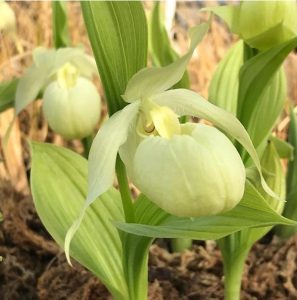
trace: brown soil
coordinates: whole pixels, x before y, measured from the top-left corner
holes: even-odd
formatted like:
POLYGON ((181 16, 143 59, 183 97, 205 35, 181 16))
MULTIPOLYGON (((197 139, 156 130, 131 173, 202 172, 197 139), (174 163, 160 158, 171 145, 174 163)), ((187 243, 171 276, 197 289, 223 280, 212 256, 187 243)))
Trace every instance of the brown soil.
MULTIPOLYGON (((15 192, 9 182, 3 182, 0 188, 0 206, 3 212, 4 219, 0 226, 0 255, 3 256, 3 261, 0 265, 0 298, 4 300, 23 300, 27 299, 54 300, 70 299, 75 300, 112 299, 103 285, 89 272, 77 264, 72 268, 68 266, 63 254, 47 233, 36 214, 31 198, 15 192)), ((185 299, 193 300, 208 299, 223 299, 223 268, 220 253, 214 242, 195 243, 192 249, 181 253, 170 253, 165 245, 164 241, 159 241, 151 247, 149 262, 149 300, 185 299)), ((242 300, 262 299, 269 300, 297 299, 297 235, 284 243, 270 234, 254 247, 247 261, 243 284, 242 300)))

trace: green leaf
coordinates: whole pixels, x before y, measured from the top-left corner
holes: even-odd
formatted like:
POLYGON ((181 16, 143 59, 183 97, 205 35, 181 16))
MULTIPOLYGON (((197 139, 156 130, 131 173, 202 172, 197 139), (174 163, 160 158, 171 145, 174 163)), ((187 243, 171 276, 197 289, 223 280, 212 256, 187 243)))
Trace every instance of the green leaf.
POLYGON ((141 3, 137 1, 98 1, 82 1, 81 3, 83 14, 89 37, 97 64, 100 75, 104 88, 110 115, 126 106, 121 97, 124 92, 128 81, 137 71, 146 66, 147 60, 147 26, 146 19, 143 7, 141 3))
MULTIPOLYGON (((294 148, 293 156, 293 160, 289 163, 288 169, 287 182, 287 187, 288 197, 291 193, 295 193, 297 192, 297 188, 296 184, 297 180, 297 125, 296 108, 295 111, 291 108, 290 115, 290 121, 289 132, 288 141, 294 148)), ((297 205, 296 208, 297 210, 297 205)))
MULTIPOLYGON (((150 50, 154 64, 154 65, 159 66, 164 66, 168 65, 173 62, 179 57, 172 47, 167 31, 164 24, 164 13, 162 9, 162 4, 158 0, 154 5, 151 16, 149 24, 149 40, 150 50)), ((181 80, 176 84, 175 84, 174 88, 189 88, 189 84, 190 85, 188 72, 186 71, 183 76, 181 80)))
POLYGON ((67 11, 66 2, 58 1, 52 1, 52 19, 53 35, 53 39, 55 47, 56 48, 60 48, 69 46, 70 41, 69 37, 69 33, 67 25, 67 11))
POLYGON ((209 101, 214 104, 236 115, 237 111, 237 101, 239 85, 239 71, 243 64, 243 59, 244 53, 243 42, 239 41, 232 47, 220 62, 213 76, 210 84, 209 93, 209 101))
MULTIPOLYGON (((265 148, 268 139, 271 134, 271 132, 277 121, 283 109, 286 98, 286 84, 287 86, 285 75, 282 67, 272 78, 271 80, 258 98, 257 102, 253 103, 254 107, 250 110, 250 114, 249 119, 247 124, 246 122, 246 128, 258 152, 259 156, 261 156, 265 148)), ((257 97, 254 93, 252 96, 257 97)))
POLYGON ((287 56, 297 45, 297 37, 269 50, 260 53, 247 61, 242 68, 240 72, 240 81, 238 99, 238 105, 237 116, 250 134, 256 148, 268 136, 278 117, 283 107, 286 93, 286 84, 284 78, 283 70, 279 70, 284 60, 287 56))
POLYGON ((209 28, 209 23, 203 23, 195 27, 191 28, 190 32, 191 42, 190 47, 187 53, 183 56, 172 63, 164 67, 159 67, 147 68, 143 69, 133 76, 129 81, 123 96, 124 100, 130 103, 139 99, 143 98, 147 98, 152 96, 158 93, 165 91, 170 88, 179 81, 180 81, 186 69, 186 67, 196 47, 205 35, 209 28))
MULTIPOLYGON (((280 214, 282 213, 285 203, 286 187, 285 180, 285 176, 281 162, 279 156, 273 143, 268 143, 261 160, 261 164, 266 173, 265 177, 266 181, 272 190, 279 196, 280 200, 271 197, 265 193, 261 186, 256 186, 267 203, 274 211, 280 214)), ((268 227, 256 228, 247 229, 243 231, 235 234, 238 235, 242 245, 238 245, 239 249, 241 246, 243 249, 247 247, 252 247, 253 244, 267 233, 272 227, 268 227)))
POLYGON ((201 217, 197 218, 182 218, 171 216, 165 213, 159 208, 158 210, 153 203, 149 204, 156 209, 155 216, 162 216, 161 225, 151 225, 130 223, 116 222, 117 227, 121 230, 129 233, 142 236, 164 238, 188 238, 201 240, 218 239, 233 233, 247 228, 268 226, 278 224, 294 225, 297 223, 283 217, 274 211, 267 203, 254 186, 247 182, 245 193, 241 202, 232 210, 226 213, 214 216, 201 217))
MULTIPOLYGON (((62 248, 67 230, 77 216, 85 200, 87 187, 87 161, 82 157, 69 150, 52 145, 39 143, 32 143, 32 160, 31 185, 34 203, 37 211, 45 227, 62 248)), ((121 242, 117 231, 111 220, 124 220, 119 192, 112 188, 100 197, 99 201, 96 202, 86 210, 85 216, 73 240, 70 253, 73 258, 77 260, 99 277, 111 292, 116 299, 129 299, 127 296, 127 288, 122 267, 122 251, 121 242)))
POLYGON ((18 83, 19 79, 16 79, 16 78, 9 81, 7 81, 0 83, 0 113, 4 111, 9 108, 13 107, 14 105, 15 96, 18 83))
MULTIPOLYGON (((294 148, 293 156, 293 160, 289 162, 288 168, 287 179, 287 195, 285 207, 283 215, 294 220, 297 220, 297 184, 296 186, 297 178, 297 119, 296 114, 293 109, 291 109, 290 116, 289 136, 288 141, 294 148)), ((294 234, 297 230, 297 226, 290 228, 286 226, 279 226, 277 229, 277 233, 284 238, 287 238, 294 234)))
POLYGON ((167 91, 158 95, 154 96, 153 100, 158 104, 168 106, 180 116, 185 115, 195 116, 201 118, 203 118, 211 122, 220 129, 234 138, 246 149, 253 161, 261 177, 261 183, 266 192, 272 196, 277 197, 273 191, 268 186, 264 179, 262 174, 260 161, 256 151, 250 138, 244 127, 234 115, 212 104, 196 93, 189 90, 181 89, 167 91))
POLYGON ((281 139, 276 136, 271 135, 269 138, 269 142, 270 141, 273 143, 280 158, 285 159, 293 160, 294 156, 294 147, 289 143, 281 139))

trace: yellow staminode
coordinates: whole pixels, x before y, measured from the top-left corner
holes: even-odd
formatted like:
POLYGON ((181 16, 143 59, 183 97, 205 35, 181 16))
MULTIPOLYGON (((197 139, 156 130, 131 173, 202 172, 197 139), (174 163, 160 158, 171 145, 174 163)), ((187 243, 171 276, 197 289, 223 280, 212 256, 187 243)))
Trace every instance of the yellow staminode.
POLYGON ((70 63, 66 63, 61 67, 57 73, 57 79, 60 86, 64 88, 70 88, 75 86, 76 84, 79 73, 78 69, 75 67, 70 63))
POLYGON ((155 135, 159 135, 162 137, 169 139, 174 135, 181 134, 181 129, 178 117, 169 107, 163 106, 158 105, 151 100, 145 99, 141 106, 141 113, 139 119, 138 132, 143 136, 151 135, 151 134, 155 135))

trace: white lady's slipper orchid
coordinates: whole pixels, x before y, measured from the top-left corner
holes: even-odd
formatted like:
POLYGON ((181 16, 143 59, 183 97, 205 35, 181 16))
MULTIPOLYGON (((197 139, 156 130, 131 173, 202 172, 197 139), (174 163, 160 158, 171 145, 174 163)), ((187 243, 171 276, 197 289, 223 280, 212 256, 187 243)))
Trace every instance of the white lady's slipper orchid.
POLYGON ((15 14, 11 7, 5 2, 1 0, 0 3, 0 31, 2 31, 7 34, 14 33, 16 29, 16 19, 15 14))
POLYGON ((45 89, 50 82, 56 80, 57 74, 60 68, 67 63, 71 63, 79 71, 79 75, 83 77, 90 78, 92 75, 97 74, 97 70, 95 60, 91 57, 84 53, 83 49, 73 48, 62 48, 57 50, 53 49, 47 49, 41 47, 34 49, 33 56, 33 65, 27 69, 25 73, 21 78, 17 87, 15 103, 16 115, 20 113, 28 104, 35 100, 40 92, 45 89))
POLYGON ((79 76, 79 70, 67 62, 57 73, 57 79, 49 84, 46 88, 43 97, 43 110, 45 117, 48 122, 50 127, 57 133, 67 139, 79 139, 90 135, 93 131, 100 117, 101 106, 100 97, 96 88, 90 80, 79 76))
POLYGON ((233 32, 237 34, 248 44, 253 48, 261 50, 265 50, 284 42, 297 36, 297 6, 296 1, 288 1, 270 0, 268 1, 241 1, 239 5, 212 7, 204 9, 211 11, 218 15, 227 23, 231 30, 233 32))
MULTIPOLYGON (((95 74, 97 74, 97 67, 94 58, 91 57, 84 53, 82 49, 74 48, 48 49, 40 47, 34 50, 33 55, 33 64, 27 69, 25 73, 20 79, 17 88, 15 98, 15 115, 6 132, 3 143, 5 150, 12 127, 17 115, 29 104, 35 100, 40 92, 44 91, 49 84, 57 79, 57 75, 62 66, 68 63, 72 64, 79 71, 79 75, 83 78, 90 78, 95 74)), ((94 109, 96 110, 97 106, 94 109)))
POLYGON ((78 218, 68 231, 65 240, 65 254, 70 263, 69 253, 70 241, 78 228, 87 207, 100 195, 109 189, 113 184, 117 152, 119 153, 127 169, 130 179, 154 202, 168 212, 180 216, 198 216, 216 214, 232 208, 240 201, 244 191, 245 171, 238 153, 226 136, 217 129, 204 125, 187 123, 181 126, 178 121, 178 116, 188 115, 203 118, 211 122, 217 127, 240 142, 250 155, 260 175, 263 188, 271 195, 275 196, 266 183, 262 175, 260 162, 255 149, 244 127, 235 116, 212 104, 193 92, 185 89, 167 90, 180 80, 195 48, 209 28, 209 23, 204 23, 192 29, 191 34, 191 45, 189 50, 185 55, 166 67, 143 69, 133 76, 128 83, 123 99, 129 104, 122 110, 111 116, 101 128, 94 139, 89 155, 88 194, 86 201, 78 218))

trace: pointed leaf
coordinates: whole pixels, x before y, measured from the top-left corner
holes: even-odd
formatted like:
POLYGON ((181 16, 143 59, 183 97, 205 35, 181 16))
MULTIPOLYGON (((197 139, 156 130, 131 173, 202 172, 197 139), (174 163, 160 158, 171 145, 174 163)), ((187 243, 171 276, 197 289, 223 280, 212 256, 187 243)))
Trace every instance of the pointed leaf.
MULTIPOLYGON (((240 82, 238 100, 238 112, 237 116, 252 135, 254 135, 254 128, 256 128, 258 137, 255 140, 260 140, 269 135, 271 129, 275 123, 277 118, 282 110, 285 98, 286 88, 283 75, 282 73, 277 73, 286 57, 297 45, 297 37, 269 50, 260 53, 246 62, 242 68, 240 74, 240 82), (250 130, 248 126, 254 126, 250 130), (268 93, 265 95, 262 93, 268 93)), ((251 139, 254 141, 254 137, 251 139)))
MULTIPOLYGON (((48 144, 32 143, 32 160, 31 185, 34 203, 37 211, 45 227, 62 248, 65 236, 69 227, 79 212, 85 200, 87 187, 87 161, 77 154, 67 149, 48 144)), ((85 216, 77 233, 72 242, 70 255, 94 273, 109 289, 116 299, 126 299, 127 289, 123 273, 121 261, 122 259, 122 252, 120 238, 111 220, 123 220, 123 215, 119 193, 115 189, 111 189, 101 196, 99 200, 86 210, 85 216)))
MULTIPOLYGON (((287 194, 285 207, 283 215, 294 220, 297 220, 297 184, 296 186, 297 178, 297 119, 296 114, 292 108, 290 114, 289 138, 289 143, 294 147, 293 160, 289 162, 288 168, 287 179, 287 194)), ((277 232, 282 238, 287 238, 296 233, 297 229, 297 226, 290 228, 286 226, 280 226, 277 228, 277 232)))
POLYGON ((239 85, 239 71, 243 64, 243 54, 244 50, 242 41, 239 41, 232 47, 220 62, 213 76, 210 84, 209 93, 209 101, 214 104, 236 115, 237 111, 237 101, 239 85))
POLYGON ((16 78, 9 81, 1 82, 0 85, 0 113, 4 111, 9 108, 14 106, 15 94, 19 79, 16 79, 16 78))
POLYGON ((104 88, 110 115, 126 106, 120 95, 124 92, 128 81, 137 71, 146 66, 147 60, 147 27, 145 14, 142 4, 138 1, 82 1, 81 4, 84 18, 100 75, 104 88))
POLYGON ((52 4, 52 17, 53 35, 53 39, 55 47, 56 48, 60 48, 69 46, 70 39, 69 38, 69 33, 67 25, 67 11, 66 2, 58 1, 53 1, 52 4))
MULTIPOLYGON (((259 227, 280 224, 292 225, 296 224, 295 222, 287 219, 278 214, 268 205, 264 199, 252 185, 247 182, 244 196, 241 202, 233 209, 226 213, 214 216, 194 218, 180 218, 172 216, 165 217, 159 226, 130 223, 117 222, 116 224, 119 229, 129 233, 142 236, 164 238, 189 238, 201 240, 218 239, 238 231, 251 227, 259 227)), ((159 208, 160 212, 155 214, 161 216, 161 209, 159 208)))
MULTIPOLYGON (((289 133, 288 142, 293 146, 294 150, 293 155, 293 159, 289 164, 288 168, 287 183, 287 190, 289 196, 292 192, 296 193, 297 192, 297 188, 296 184, 297 180, 297 123, 296 108, 295 111, 291 108, 290 113, 290 122, 289 133)), ((297 205, 296 208, 297 210, 297 205)))
POLYGON ((164 91, 168 89, 181 80, 184 73, 187 65, 196 47, 205 35, 209 28, 209 23, 204 23, 192 28, 190 32, 191 42, 190 48, 186 54, 169 65, 163 67, 159 67, 147 68, 143 69, 136 74, 129 80, 125 93, 122 97, 128 102, 132 102, 137 100, 141 98, 145 98, 164 91))
MULTIPOLYGON (((271 80, 263 91, 261 95, 255 94, 253 90, 251 95, 256 101, 252 104, 253 108, 249 108, 249 113, 248 119, 245 124, 246 129, 249 134, 258 153, 261 156, 265 148, 265 146, 273 128, 275 125, 283 109, 286 98, 287 91, 286 90, 286 80, 283 68, 282 68, 273 76, 272 76, 271 80)), ((239 120, 244 120, 245 116, 241 115, 239 120)), ((241 83, 245 79, 240 79, 241 83)), ((248 109, 245 105, 245 109, 248 109)))
MULTIPOLYGON (((258 189, 262 195, 269 206, 276 212, 280 214, 282 213, 285 203, 286 186, 285 183, 285 176, 281 162, 278 154, 273 143, 270 142, 267 146, 261 160, 261 163, 266 172, 265 178, 268 184, 275 193, 280 197, 281 201, 275 199, 266 194, 259 186, 258 189)), ((239 233, 242 241, 242 248, 247 246, 252 247, 254 243, 266 234, 273 227, 269 226, 270 227, 253 228, 247 229, 239 233)))
POLYGON ((217 127, 234 138, 246 149, 253 161, 261 177, 261 182, 263 187, 267 193, 274 197, 277 197, 273 191, 268 187, 263 177, 259 158, 251 140, 245 129, 238 119, 230 113, 214 105, 207 101, 202 97, 200 95, 189 90, 181 89, 177 89, 175 90, 167 91, 158 95, 154 96, 153 100, 159 104, 167 106, 174 110, 178 115, 189 115, 203 118, 213 123, 217 127))
POLYGON ((293 160, 294 156, 294 147, 289 143, 281 139, 276 136, 271 135, 269 138, 269 140, 273 143, 280 158, 286 159, 293 160))

